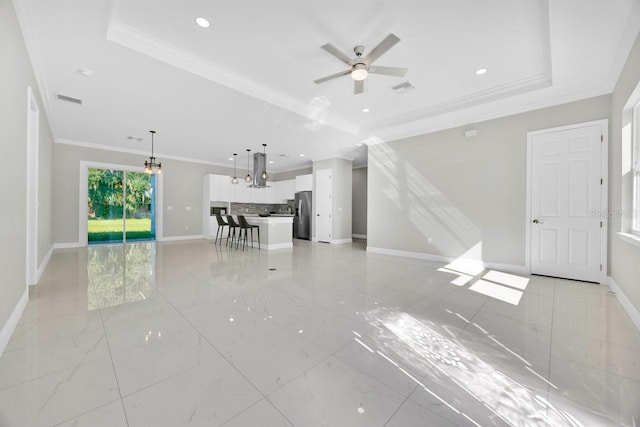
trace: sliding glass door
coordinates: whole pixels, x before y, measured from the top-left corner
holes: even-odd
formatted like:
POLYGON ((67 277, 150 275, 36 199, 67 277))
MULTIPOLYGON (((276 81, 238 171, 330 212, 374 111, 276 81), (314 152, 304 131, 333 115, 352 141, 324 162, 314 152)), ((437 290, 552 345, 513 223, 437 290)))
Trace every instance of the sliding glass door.
POLYGON ((110 169, 88 168, 88 203, 87 210, 88 216, 87 233, 88 243, 113 242, 123 242, 135 240, 155 240, 155 175, 150 175, 143 173, 110 169))

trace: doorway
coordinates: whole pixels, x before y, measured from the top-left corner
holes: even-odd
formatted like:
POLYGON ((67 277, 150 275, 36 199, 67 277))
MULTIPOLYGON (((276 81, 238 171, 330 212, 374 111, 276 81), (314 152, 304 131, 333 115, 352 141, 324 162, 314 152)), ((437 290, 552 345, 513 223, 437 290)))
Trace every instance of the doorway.
POLYGON ((606 221, 607 191, 607 120, 586 123, 528 133, 527 204, 527 257, 531 273, 583 281, 603 283, 606 279, 606 258, 607 226, 606 221))
POLYGON ((320 242, 326 242, 331 243, 332 225, 332 169, 323 169, 316 172, 316 205, 316 220, 317 240, 320 242))
POLYGON ((101 243, 113 243, 154 240, 156 236, 156 176, 135 171, 120 170, 115 168, 89 167, 87 171, 86 214, 86 235, 88 244, 101 243))

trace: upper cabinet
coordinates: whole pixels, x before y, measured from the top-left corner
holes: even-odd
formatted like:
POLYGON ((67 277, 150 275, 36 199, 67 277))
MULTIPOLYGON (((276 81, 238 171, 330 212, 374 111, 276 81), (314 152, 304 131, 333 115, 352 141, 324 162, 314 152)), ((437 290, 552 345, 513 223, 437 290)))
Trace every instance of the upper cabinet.
POLYGON ((285 203, 286 201, 294 198, 294 194, 296 190, 295 180, 268 182, 269 187, 265 188, 250 188, 247 183, 243 180, 236 184, 231 184, 231 177, 224 175, 209 174, 204 176, 203 185, 204 206, 208 207, 210 202, 260 203, 265 204, 285 203))
POLYGON ((307 175, 300 175, 296 177, 295 182, 295 192, 304 191, 312 191, 313 183, 313 177, 312 173, 307 175))

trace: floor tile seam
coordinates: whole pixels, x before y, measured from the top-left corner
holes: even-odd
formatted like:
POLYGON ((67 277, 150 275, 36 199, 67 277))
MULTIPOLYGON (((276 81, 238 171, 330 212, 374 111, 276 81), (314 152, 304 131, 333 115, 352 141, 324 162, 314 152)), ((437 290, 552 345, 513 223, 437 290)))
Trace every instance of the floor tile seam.
POLYGON ((578 338, 595 341, 598 341, 608 346, 612 345, 622 347, 629 350, 634 350, 640 352, 640 338, 637 339, 637 341, 630 344, 628 340, 612 341, 611 342, 610 337, 603 338, 601 337, 587 335, 581 332, 574 331, 559 327, 552 330, 552 333, 557 333, 574 336, 578 338))
MULTIPOLYGON (((39 323, 52 321, 64 317, 68 317, 76 315, 82 313, 90 313, 94 310, 85 309, 81 309, 73 312, 67 313, 58 314, 50 317, 40 318, 37 321, 33 322, 31 327, 36 325, 39 323)), ((27 312, 29 305, 27 305, 23 314, 23 316, 29 316, 29 313, 27 312)), ((32 302, 30 300, 28 304, 32 302)), ((20 327, 20 324, 17 325, 20 327)))
MULTIPOLYGON (((394 387, 390 386, 376 378, 367 372, 363 370, 358 366, 355 366, 348 361, 338 356, 338 352, 339 353, 353 343, 349 343, 331 355, 345 364, 368 377, 384 387, 397 393, 402 396, 404 396, 406 392, 405 391, 401 391, 394 387)), ((428 371, 424 374, 420 376, 420 381, 424 380, 424 378, 436 368, 430 367, 428 371)), ((411 395, 419 385, 417 382, 416 384, 408 394, 407 397, 411 395)))
POLYGON ((383 426, 386 427, 405 404, 409 399, 412 394, 418 386, 417 383, 415 387, 409 395, 404 398, 404 399, 398 406, 388 419, 384 422, 383 426))
MULTIPOLYGON (((264 398, 268 397, 250 380, 246 376, 231 360, 206 337, 200 333, 200 331, 186 318, 182 312, 181 312, 169 301, 168 303, 179 313, 188 324, 192 326, 203 340, 208 343, 231 368, 235 371, 259 394, 264 398)), ((213 363, 216 361, 211 361, 207 363, 213 363)), ((194 369, 198 367, 198 366, 191 368, 194 369)))
MULTIPOLYGON (((51 338, 44 341, 40 341, 27 345, 16 348, 11 348, 8 346, 2 354, 3 355, 14 353, 14 352, 25 351, 34 347, 40 346, 62 340, 73 339, 75 336, 68 336, 66 337, 61 337, 51 338)), ((94 329, 98 330, 102 327, 94 329)), ((103 337, 105 333, 103 330, 103 337)))
POLYGON ((110 353, 109 355, 102 356, 94 358, 91 358, 87 360, 84 358, 71 366, 63 368, 44 374, 40 375, 6 386, 0 386, 0 391, 7 390, 17 386, 36 381, 44 379, 44 378, 59 374, 64 371, 75 370, 79 368, 81 364, 89 363, 93 363, 105 359, 111 359, 110 353))
MULTIPOLYGON (((289 384, 301 377, 306 375, 310 371, 316 368, 324 363, 332 357, 336 357, 335 354, 342 350, 344 347, 339 350, 332 352, 325 352, 328 354, 320 360, 320 361, 306 369, 299 374, 295 376, 289 380, 280 384, 274 389, 263 395, 271 402, 269 397, 284 387, 289 384)), ((341 362, 343 360, 338 358, 341 362)), ((272 404, 275 406, 275 403, 272 404)))
POLYGON ((557 355, 551 355, 551 361, 558 360, 571 363, 571 364, 578 365, 583 368, 591 369, 605 374, 612 375, 619 378, 636 383, 640 386, 640 376, 636 379, 632 378, 610 370, 609 369, 605 369, 580 362, 573 359, 568 359, 565 357, 557 355))
POLYGON ((263 396, 263 397, 236 414, 221 423, 219 427, 222 427, 249 410, 260 403, 260 402, 264 401, 268 404, 275 410, 292 426, 294 426, 294 423, 274 404, 267 396, 263 396))
POLYGON ((112 368, 113 376, 117 386, 118 390, 118 394, 120 397, 120 401, 127 426, 129 427, 129 423, 127 414, 124 405, 122 391, 119 381, 115 366, 114 360, 109 341, 106 331, 105 323, 102 308, 99 311, 104 333, 105 338, 112 368))
POLYGON ((114 403, 120 401, 121 403, 121 398, 117 398, 104 404, 102 404, 94 408, 88 410, 64 420, 59 422, 52 426, 53 427, 57 427, 73 420, 77 418, 85 415, 96 410, 101 409, 114 403))

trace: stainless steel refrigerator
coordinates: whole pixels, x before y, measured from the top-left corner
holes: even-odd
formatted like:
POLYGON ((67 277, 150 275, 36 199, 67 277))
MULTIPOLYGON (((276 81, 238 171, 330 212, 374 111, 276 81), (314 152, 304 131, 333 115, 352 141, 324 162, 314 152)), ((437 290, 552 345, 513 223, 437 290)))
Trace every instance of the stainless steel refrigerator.
POLYGON ((302 191, 295 193, 295 212, 293 226, 294 238, 311 240, 311 220, 312 198, 312 191, 302 191))

